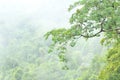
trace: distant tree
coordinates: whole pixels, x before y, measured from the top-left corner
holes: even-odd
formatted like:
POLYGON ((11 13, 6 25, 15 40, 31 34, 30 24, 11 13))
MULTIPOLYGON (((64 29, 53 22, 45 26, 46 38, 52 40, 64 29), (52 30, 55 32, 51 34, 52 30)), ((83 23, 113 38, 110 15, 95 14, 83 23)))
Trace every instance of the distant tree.
MULTIPOLYGON (((104 66, 106 61, 105 62, 105 57, 100 55, 100 54, 96 55, 95 54, 94 58, 93 58, 91 63, 90 66, 89 65, 86 69, 83 65, 83 68, 82 66, 83 70, 80 77, 79 76, 78 80, 97 80, 101 71, 102 70, 104 66), (85 68, 85 69, 84 70, 84 68, 85 68)), ((81 70, 82 70, 82 69, 81 69, 81 70)))

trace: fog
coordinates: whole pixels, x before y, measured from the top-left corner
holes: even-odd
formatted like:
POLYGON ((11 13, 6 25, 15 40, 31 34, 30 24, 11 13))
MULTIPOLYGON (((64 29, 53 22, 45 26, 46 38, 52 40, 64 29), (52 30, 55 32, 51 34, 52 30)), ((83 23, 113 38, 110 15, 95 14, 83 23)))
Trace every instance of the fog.
POLYGON ((66 52, 66 56, 69 62, 65 64, 69 67, 69 70, 64 70, 63 68, 65 63, 64 62, 60 62, 58 57, 54 52, 50 54, 48 52, 49 45, 51 44, 51 40, 44 40, 44 39, 43 35, 48 31, 52 30, 53 29, 61 28, 65 27, 66 28, 70 27, 69 20, 70 17, 72 13, 68 12, 69 5, 74 3, 74 2, 78 0, 0 0, 0 61, 1 64, 0 69, 0 80, 77 80, 84 72, 83 73, 85 67, 87 71, 89 69, 87 69, 95 55, 100 57, 101 53, 105 50, 99 43, 100 43, 100 38, 96 38, 90 39, 87 41, 83 38, 79 40, 77 45, 73 48, 72 47, 68 47, 68 51, 66 52))
MULTIPOLYGON (((75 1, 73 0, 62 0, 58 1, 54 0, 0 0, 0 23, 1 27, 0 28, 0 32, 1 40, 5 39, 3 38, 5 37, 2 37, 3 32, 4 33, 8 34, 7 33, 15 31, 16 27, 17 26, 22 25, 31 25, 32 27, 36 27, 41 30, 40 31, 41 33, 55 28, 62 27, 68 27, 69 23, 68 22, 70 15, 67 10, 68 10, 69 5, 73 3, 75 1)), ((21 27, 23 26, 19 26, 21 27)), ((8 36, 7 34, 6 36, 8 36)))

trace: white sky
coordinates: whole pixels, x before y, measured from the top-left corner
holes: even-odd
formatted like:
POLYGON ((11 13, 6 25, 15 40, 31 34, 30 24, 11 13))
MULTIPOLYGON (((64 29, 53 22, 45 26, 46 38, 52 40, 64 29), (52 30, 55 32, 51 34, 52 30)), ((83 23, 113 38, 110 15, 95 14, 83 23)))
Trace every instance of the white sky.
POLYGON ((0 14, 2 15, 6 15, 6 16, 10 14, 10 15, 14 13, 14 14, 23 15, 28 14, 32 14, 39 10, 41 10, 42 13, 44 10, 53 11, 53 13, 56 8, 58 9, 63 8, 64 8, 63 11, 65 8, 66 6, 66 10, 68 8, 69 4, 73 2, 75 0, 0 0, 0 14), (52 10, 50 9, 53 8, 52 10))
MULTIPOLYGON (((40 30, 43 31, 47 30, 60 27, 64 27, 68 25, 69 17, 70 17, 70 13, 67 11, 70 4, 72 4, 76 1, 78 0, 0 0, 0 31, 5 31, 4 28, 5 27, 9 28, 11 29, 12 27, 22 23, 23 21, 23 25, 25 23, 29 23, 36 26, 37 25, 41 25, 40 28, 44 30, 40 30)), ((1 36, 1 32, 0 34, 1 36)))
POLYGON ((45 2, 47 1, 45 0, 0 0, 0 11, 3 13, 8 14, 6 13, 11 13, 13 11, 17 13, 15 14, 20 14, 22 11, 23 15, 25 13, 29 13, 29 14, 34 12, 35 11, 39 8, 40 8, 45 4, 49 4, 45 2))
POLYGON ((60 19, 62 20, 57 22, 60 22, 62 21, 63 23, 65 19, 66 21, 66 17, 68 20, 68 15, 69 15, 67 11, 68 8, 70 4, 71 4, 75 1, 77 0, 0 0, 0 17, 1 17, 0 21, 4 22, 2 21, 6 20, 11 21, 11 20, 15 21, 13 20, 17 21, 15 20, 20 19, 27 17, 28 19, 28 17, 35 18, 37 17, 38 18, 40 17, 42 19, 47 21, 45 22, 50 21, 54 21, 56 22, 55 20, 60 19), (49 19, 51 20, 48 20, 49 19))

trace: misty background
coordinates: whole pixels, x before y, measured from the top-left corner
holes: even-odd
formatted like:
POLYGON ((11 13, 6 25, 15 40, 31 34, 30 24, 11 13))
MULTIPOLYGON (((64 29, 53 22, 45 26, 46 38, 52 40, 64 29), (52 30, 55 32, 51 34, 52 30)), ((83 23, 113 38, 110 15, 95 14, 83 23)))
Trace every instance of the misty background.
POLYGON ((25 27, 25 25, 31 26, 33 27, 37 27, 37 31, 38 29, 39 33, 43 33, 42 34, 49 30, 60 27, 66 27, 70 24, 68 23, 69 21, 70 13, 67 11, 70 4, 71 4, 75 1, 73 0, 0 0, 0 43, 3 44, 1 43, 5 41, 5 35, 6 37, 10 35, 9 33, 15 32, 16 27, 20 26, 21 27, 25 27))
POLYGON ((66 28, 70 27, 69 21, 70 15, 71 17, 72 12, 68 12, 69 5, 74 3, 74 2, 78 0, 0 0, 0 64, 0 79, 3 80, 75 80, 82 75, 85 71, 86 68, 91 65, 90 64, 95 55, 96 55, 100 56, 101 54, 105 49, 100 44, 100 38, 95 38, 89 39, 87 42, 86 40, 81 38, 78 42, 78 43, 74 48, 70 47, 68 47, 68 51, 66 52, 66 56, 69 62, 65 64, 71 69, 67 70, 67 71, 62 69, 65 63, 61 62, 60 62, 58 57, 55 53, 51 54, 47 53, 50 43, 51 45, 51 40, 44 40, 44 39, 43 35, 48 31, 59 28, 66 27, 66 28))

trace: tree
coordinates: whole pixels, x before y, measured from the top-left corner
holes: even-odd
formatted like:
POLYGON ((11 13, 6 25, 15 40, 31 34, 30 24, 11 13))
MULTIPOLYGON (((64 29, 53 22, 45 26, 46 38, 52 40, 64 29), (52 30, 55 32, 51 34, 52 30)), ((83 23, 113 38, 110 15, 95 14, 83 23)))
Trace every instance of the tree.
POLYGON ((46 40, 47 39, 50 37, 51 37, 53 42, 50 47, 50 52, 54 50, 58 50, 59 54, 58 54, 60 59, 63 61, 66 61, 64 54, 66 50, 66 47, 69 45, 73 47, 74 47, 77 41, 77 40, 81 40, 79 38, 83 37, 87 39, 90 38, 94 37, 98 37, 98 36, 102 35, 103 37, 101 41, 102 44, 110 45, 108 53, 108 57, 107 59, 108 63, 106 67, 105 66, 105 70, 101 72, 101 74, 100 78, 103 78, 100 80, 110 80, 111 77, 111 80, 116 80, 120 79, 120 78, 118 78, 120 75, 119 69, 120 71, 119 62, 117 61, 120 61, 119 57, 120 53, 119 51, 120 39, 120 4, 120 0, 78 0, 80 1, 76 2, 72 5, 70 5, 69 11, 73 10, 73 9, 77 8, 75 13, 73 13, 70 19, 70 21, 71 27, 67 29, 63 28, 59 29, 55 29, 46 33, 45 36, 46 40), (105 73, 106 72, 109 74, 105 75, 105 73), (116 71, 111 71, 114 70, 116 71), (109 60, 110 58, 110 62, 109 60), (115 58, 115 62, 114 60, 115 58), (81 8, 78 8, 79 7, 81 8))
POLYGON ((81 74, 83 74, 77 79, 80 80, 97 80, 99 76, 99 74, 102 68, 104 67, 105 63, 105 57, 100 55, 101 54, 98 54, 93 57, 95 58, 93 58, 91 63, 90 66, 89 65, 86 69, 83 65, 83 67, 84 72, 83 70, 81 74), (84 70, 84 68, 85 68, 85 69, 84 70))
POLYGON ((101 34, 105 36, 104 37, 101 42, 105 42, 109 43, 114 41, 115 42, 120 41, 119 36, 120 38, 120 13, 120 1, 118 0, 81 0, 77 2, 70 6, 69 11, 70 11, 79 6, 82 8, 78 8, 75 13, 73 13, 70 19, 70 21, 71 27, 67 29, 63 28, 59 29, 55 29, 46 33, 45 36, 45 37, 47 40, 50 35, 52 38, 53 44, 51 46, 50 52, 56 47, 58 48, 56 49, 63 50, 59 52, 62 54, 66 49, 66 45, 68 44, 73 47, 74 46, 75 46, 77 39, 78 41, 80 37, 83 37, 87 39, 90 38, 100 36, 101 34))
POLYGON ((120 80, 120 43, 116 44, 115 44, 113 48, 108 51, 107 60, 107 64, 103 70, 101 72, 100 77, 99 75, 100 80, 120 80))

